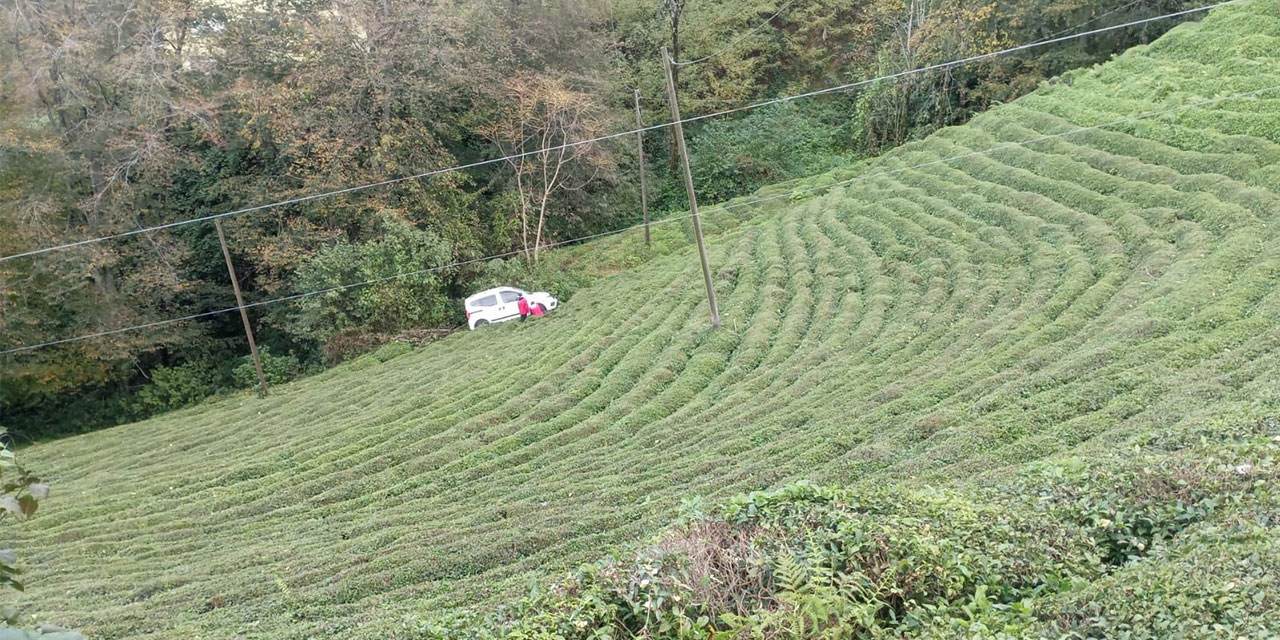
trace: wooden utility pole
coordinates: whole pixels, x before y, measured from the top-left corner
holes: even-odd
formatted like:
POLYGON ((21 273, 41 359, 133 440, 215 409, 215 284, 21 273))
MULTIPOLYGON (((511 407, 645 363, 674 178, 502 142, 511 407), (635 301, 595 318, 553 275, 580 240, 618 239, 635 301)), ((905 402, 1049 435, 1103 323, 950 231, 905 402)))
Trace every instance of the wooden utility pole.
POLYGON ((239 309, 260 384, 260 391, 263 396, 267 395, 268 388, 261 360, 239 286, 237 277, 228 248, 220 219, 214 218, 215 225, 233 289, 239 309))
POLYGON ((705 247, 691 169, 683 131, 673 75, 674 62, 664 46, 662 52, 666 76, 668 96, 673 120, 673 133, 682 162, 684 181, 688 196, 698 250, 705 282, 713 327, 720 328, 721 322, 713 282, 705 247))
POLYGON ((640 103, 640 91, 635 88, 635 106, 637 126, 637 145, 640 181, 640 185, 644 226, 644 240, 647 247, 650 243, 650 222, 647 198, 647 187, 646 168, 643 144, 643 128, 640 103))

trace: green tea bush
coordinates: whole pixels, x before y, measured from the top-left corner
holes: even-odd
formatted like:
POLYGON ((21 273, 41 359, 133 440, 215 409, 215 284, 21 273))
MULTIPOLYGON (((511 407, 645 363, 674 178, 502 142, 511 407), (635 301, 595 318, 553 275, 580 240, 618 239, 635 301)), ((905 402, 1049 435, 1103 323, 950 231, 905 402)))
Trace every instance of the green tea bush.
POLYGON ((1052 495, 1041 494, 1042 505, 1066 518, 1091 520, 1100 547, 1110 549, 1112 563, 1124 563, 1099 580, 1079 590, 1042 604, 1038 613, 1046 636, 1068 638, 1268 638, 1280 633, 1276 591, 1280 552, 1274 531, 1280 524, 1280 429, 1273 417, 1257 421, 1232 419, 1189 432, 1160 434, 1147 441, 1152 449, 1112 462, 1109 468, 1085 470, 1079 461, 1067 464, 1071 471, 1041 466, 1030 473, 1035 477, 1054 477, 1052 495), (1059 483, 1070 475, 1072 488, 1064 491, 1059 483))
POLYGON ((698 500, 685 504, 685 519, 629 560, 608 560, 584 568, 511 606, 486 614, 455 615, 410 625, 417 637, 440 639, 469 637, 544 638, 882 637, 924 638, 1265 637, 1280 627, 1272 608, 1280 550, 1268 530, 1279 525, 1280 436, 1269 419, 1229 441, 1214 431, 1214 441, 1171 453, 1148 449, 1088 465, 1074 458, 1034 465, 1017 477, 982 491, 980 501, 946 491, 842 490, 802 483, 733 497, 708 513, 698 500), (1208 563, 1210 576, 1187 580, 1178 573, 1208 563), (1253 460, 1245 466, 1223 466, 1226 460, 1253 460), (1119 599, 1109 588, 1129 594, 1119 599))
POLYGON ((663 536, 632 560, 609 561, 579 570, 571 577, 491 615, 452 617, 418 625, 416 631, 424 638, 499 637, 631 638, 790 637, 871 637, 882 634, 916 638, 971 622, 976 608, 1008 621, 1029 621, 1030 598, 1072 589, 1072 584, 1100 573, 1091 540, 1070 528, 1009 504, 978 505, 955 494, 890 491, 863 493, 823 488, 801 483, 772 492, 756 492, 729 500, 710 516, 697 516, 663 536))
POLYGON ((388 343, 369 353, 367 353, 355 359, 352 363, 352 368, 357 371, 364 370, 389 361, 412 351, 412 346, 404 342, 393 341, 388 343))
POLYGON ((1280 573, 1280 550, 1272 534, 1255 525, 1196 528, 1182 541, 1161 552, 1153 561, 1138 563, 1045 607, 1041 614, 1046 621, 1041 630, 1043 636, 1067 639, 1102 638, 1130 638, 1136 640, 1243 638, 1254 639, 1274 638, 1280 631, 1280 601, 1276 599, 1277 577, 1280 573))
POLYGON ((410 344, 403 342, 391 342, 379 348, 370 355, 378 361, 384 363, 408 353, 414 350, 410 344))
POLYGON ((1240 504, 1271 500, 1276 496, 1268 481, 1280 471, 1276 466, 1280 456, 1280 430, 1273 430, 1273 421, 1264 420, 1251 438, 1233 441, 1224 439, 1221 433, 1190 448, 1171 453, 1136 452, 1132 457, 1094 460, 1068 459, 1030 466, 1017 490, 1023 495, 1035 496, 1037 507, 1048 511, 1057 519, 1073 522, 1090 530, 1105 562, 1119 566, 1144 556, 1191 526, 1216 519, 1222 511, 1235 511, 1240 504))

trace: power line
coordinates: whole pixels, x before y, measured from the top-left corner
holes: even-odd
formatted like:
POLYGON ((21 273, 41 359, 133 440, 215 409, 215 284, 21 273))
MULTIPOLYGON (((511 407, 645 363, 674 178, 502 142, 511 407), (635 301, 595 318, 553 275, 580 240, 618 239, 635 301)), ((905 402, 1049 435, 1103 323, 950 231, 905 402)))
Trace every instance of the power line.
POLYGON ((1074 26, 1063 29, 1046 36, 1045 40, 1053 38, 1064 33, 1070 32, 1097 22, 1109 16, 1136 6, 1146 0, 1132 0, 1132 1, 1114 9, 1110 10, 1074 26))
MULTIPOLYGON (((743 202, 733 202, 715 207, 710 212, 725 211, 806 193, 823 190, 863 181, 991 153, 1005 149, 1028 145, 1168 114, 1279 90, 1280 84, 1269 87, 1205 100, 1058 133, 1021 141, 1002 143, 985 149, 952 156, 924 163, 877 173, 860 175, 850 179, 743 202)), ((370 280, 246 304, 246 309, 285 302, 473 264, 527 253, 526 249, 387 276, 370 280)), ((177 318, 3 350, 0 355, 12 354, 133 331, 167 325, 237 311, 238 306, 177 318)), ((642 229, 643 224, 551 243, 547 248, 605 237, 642 229)), ((651 222, 656 225, 692 218, 692 213, 651 222)))
MULTIPOLYGON (((1109 16, 1133 7, 1147 0, 1133 0, 1128 3, 1070 27, 1055 32, 1030 44, 1032 45, 1045 43, 1059 35, 1073 31, 1097 22, 1109 16)), ((692 99, 701 102, 742 103, 748 99, 721 99, 701 97, 692 99)), ((675 64, 692 64, 707 59, 705 57, 698 60, 686 62, 679 62, 675 64)), ((706 57, 713 57, 723 52, 722 50, 706 57)), ((754 108, 758 105, 746 105, 745 109, 754 108)), ((1076 34, 1081 36, 1086 35, 1092 35, 1095 31, 1088 34, 1076 34)), ((1115 28, 1119 28, 1132 25, 1120 25, 1115 28)), ((717 115, 729 112, 718 112, 717 115)), ((867 82, 875 82, 877 78, 867 82)), ((1215 7, 1204 7, 1210 9, 1215 7)))
MULTIPOLYGON (((1250 0, 1227 0, 1218 3, 1149 18, 1021 45, 1009 48, 918 68, 804 93, 685 119, 684 123, 692 122, 816 96, 839 92, 887 80, 891 80, 916 74, 945 69, 1042 46, 1162 20, 1210 10, 1224 6, 1242 3, 1250 0)), ((669 123, 661 126, 670 126, 675 123, 669 123)))
MULTIPOLYGON (((389 276, 251 303, 244 305, 245 309, 286 302, 423 274, 520 255, 531 251, 522 249, 500 254, 417 270, 399 273, 389 276)), ((240 307, 236 306, 181 317, 127 327, 18 347, 0 351, 0 355, 12 354, 35 350, 51 346, 93 339, 138 330, 158 327, 238 311, 240 307)), ((644 224, 565 240, 543 245, 544 249, 578 242, 582 242, 606 236, 619 234, 643 228, 644 224)), ((663 219, 652 223, 656 225, 690 218, 691 214, 663 219)))
POLYGON ((673 61, 673 64, 679 66, 686 66, 700 63, 720 55, 731 49, 759 31, 770 23, 798 0, 789 0, 771 16, 757 26, 720 49, 706 56, 697 59, 684 61, 673 61))
POLYGON ((740 203, 731 203, 714 207, 711 211, 733 209, 783 198, 790 198, 800 194, 824 190, 853 183, 942 164, 946 164, 965 158, 988 154, 1005 149, 1033 144, 1085 132, 1156 117, 1183 110, 1201 107, 1231 100, 1256 96, 1265 93, 1280 90, 1280 84, 1266 88, 1219 97, 1095 125, 1078 128, 1056 134, 1051 134, 1023 141, 1002 143, 985 149, 952 156, 924 163, 877 173, 860 175, 853 178, 824 185, 791 191, 782 194, 740 203))
MULTIPOLYGON (((184 220, 58 245, 36 249, 1 257, 0 262, 157 231, 316 200, 439 175, 476 168, 509 160, 610 140, 674 126, 675 122, 668 122, 546 148, 365 184, 184 220)), ((950 68, 1055 43, 1206 11, 1225 6, 1243 3, 1250 0, 1226 0, 1218 3, 1055 38, 1038 41, 1009 48, 836 86, 682 119, 681 125, 811 97, 841 92, 882 81, 893 80, 911 75, 950 68)))

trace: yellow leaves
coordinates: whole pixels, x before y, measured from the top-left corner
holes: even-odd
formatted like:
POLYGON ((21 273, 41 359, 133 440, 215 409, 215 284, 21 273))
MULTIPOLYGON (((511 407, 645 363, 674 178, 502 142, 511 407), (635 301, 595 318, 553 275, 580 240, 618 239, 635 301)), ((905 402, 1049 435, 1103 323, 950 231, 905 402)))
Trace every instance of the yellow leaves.
POLYGON ((991 19, 995 14, 996 6, 994 2, 983 6, 968 8, 962 8, 961 12, 968 22, 979 22, 991 19))
POLYGON ((59 151, 61 147, 59 138, 52 136, 43 135, 28 129, 8 128, 0 131, 0 145, 17 148, 34 153, 47 153, 59 151))

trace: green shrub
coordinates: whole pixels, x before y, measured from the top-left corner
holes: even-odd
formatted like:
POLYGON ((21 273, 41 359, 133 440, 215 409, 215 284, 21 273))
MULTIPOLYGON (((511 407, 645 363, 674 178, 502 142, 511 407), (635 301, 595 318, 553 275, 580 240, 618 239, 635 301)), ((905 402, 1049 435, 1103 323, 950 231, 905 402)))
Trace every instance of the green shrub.
POLYGON ((158 366, 150 372, 151 383, 143 387, 132 399, 136 411, 141 415, 151 415, 195 404, 218 393, 221 389, 222 376, 217 367, 204 362, 191 362, 173 367, 158 366))
MULTIPOLYGON (((788 102, 780 105, 759 109, 738 120, 715 121, 707 125, 689 140, 689 153, 699 200, 708 204, 747 194, 765 185, 826 171, 847 162, 846 158, 839 153, 839 127, 833 126, 812 110, 788 102)), ((669 198, 673 201, 680 201, 683 186, 672 184, 677 193, 669 198)))
POLYGON ((1070 458, 1031 465, 1023 473, 971 495, 942 490, 844 490, 801 483, 732 497, 708 513, 700 500, 686 501, 683 520, 628 560, 604 560, 496 612, 448 617, 413 626, 421 638, 659 638, 687 640, 717 637, 784 638, 1141 638, 1263 638, 1280 627, 1274 608, 1280 553, 1271 529, 1280 525, 1280 493, 1273 488, 1280 475, 1280 438, 1271 419, 1245 429, 1228 424, 1203 434, 1199 443, 1172 452, 1152 449, 1085 462, 1070 458))
POLYGON ((818 487, 801 483, 773 492, 757 492, 731 499, 709 516, 696 516, 664 535, 630 561, 608 561, 582 569, 569 578, 496 614, 446 618, 417 627, 422 637, 707 638, 723 631, 734 637, 909 637, 955 631, 982 614, 1006 627, 1030 625, 1030 598, 1069 589, 1100 572, 1090 537, 1011 502, 981 505, 954 493, 897 491, 853 492, 818 487))
POLYGON ((1054 518, 1075 523, 1091 533, 1106 563, 1119 566, 1146 555, 1193 525, 1213 519, 1223 510, 1266 495, 1266 482, 1258 480, 1280 456, 1280 443, 1273 439, 1271 421, 1258 422, 1259 433, 1241 440, 1227 440, 1221 432, 1191 448, 1171 453, 1143 453, 1124 458, 1104 458, 1087 461, 1073 458, 1031 465, 1014 489, 1019 495, 1034 496, 1038 508, 1048 511, 1054 518), (1252 461, 1245 468, 1240 461, 1252 461))
POLYGON ((1039 616, 1046 621, 1040 635, 1068 640, 1091 638, 1124 638, 1130 640, 1209 639, 1272 639, 1280 633, 1280 547, 1272 530, 1244 521, 1230 526, 1197 527, 1183 540, 1149 560, 1129 566, 1041 608, 1039 616))
MULTIPOLYGON (((259 348, 259 353, 262 360, 263 373, 269 385, 282 384, 297 378, 306 372, 299 358, 291 354, 280 356, 273 355, 268 348, 264 346, 259 348)), ((251 355, 240 357, 239 362, 234 368, 232 374, 237 387, 242 388, 256 387, 259 383, 255 364, 251 355)))
POLYGON ((456 312, 445 292, 449 271, 442 268, 452 260, 452 247, 433 232, 418 229, 409 223, 388 213, 381 218, 378 237, 359 244, 343 240, 319 253, 299 269, 294 280, 294 289, 307 292, 327 291, 321 294, 300 299, 284 322, 285 331, 301 339, 322 342, 339 332, 356 327, 366 331, 387 333, 404 329, 450 326, 456 312), (341 287, 366 282, 370 284, 348 288, 341 287))

